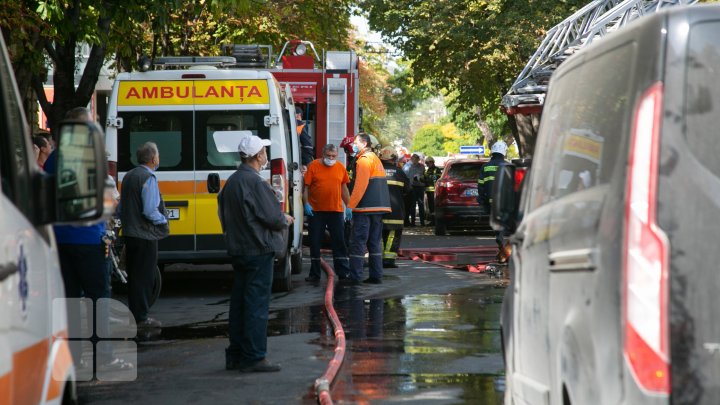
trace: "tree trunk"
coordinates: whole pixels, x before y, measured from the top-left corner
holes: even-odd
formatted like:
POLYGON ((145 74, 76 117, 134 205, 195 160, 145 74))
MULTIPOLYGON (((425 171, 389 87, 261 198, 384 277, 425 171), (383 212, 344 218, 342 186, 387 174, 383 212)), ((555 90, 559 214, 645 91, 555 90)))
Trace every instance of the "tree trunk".
MULTIPOLYGON (((495 137, 486 121, 482 119, 482 110, 479 106, 475 112, 477 119, 476 124, 480 130, 483 135, 484 139, 488 145, 492 145, 495 141, 495 137)), ((478 139, 478 145, 482 145, 483 143, 482 139, 478 139)))

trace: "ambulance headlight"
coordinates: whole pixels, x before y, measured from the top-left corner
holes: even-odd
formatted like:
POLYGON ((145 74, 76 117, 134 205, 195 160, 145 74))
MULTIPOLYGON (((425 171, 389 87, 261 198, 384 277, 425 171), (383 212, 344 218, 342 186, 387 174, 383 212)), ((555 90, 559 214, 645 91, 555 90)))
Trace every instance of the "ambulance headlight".
POLYGON ((149 71, 152 65, 152 61, 147 55, 143 55, 139 58, 138 62, 138 66, 140 71, 143 72, 149 71))
POLYGON ((295 53, 296 55, 301 56, 305 54, 307 50, 306 44, 300 43, 295 47, 295 53))

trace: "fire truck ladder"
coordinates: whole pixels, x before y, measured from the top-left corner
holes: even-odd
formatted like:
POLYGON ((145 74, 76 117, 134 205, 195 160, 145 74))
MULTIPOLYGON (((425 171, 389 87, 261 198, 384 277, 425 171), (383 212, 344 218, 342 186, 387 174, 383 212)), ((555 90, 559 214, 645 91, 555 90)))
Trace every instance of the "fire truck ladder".
POLYGON ((672 6, 694 4, 698 0, 594 0, 550 30, 534 54, 501 102, 503 108, 510 114, 517 106, 542 106, 550 77, 556 68, 573 53, 638 18, 672 6))

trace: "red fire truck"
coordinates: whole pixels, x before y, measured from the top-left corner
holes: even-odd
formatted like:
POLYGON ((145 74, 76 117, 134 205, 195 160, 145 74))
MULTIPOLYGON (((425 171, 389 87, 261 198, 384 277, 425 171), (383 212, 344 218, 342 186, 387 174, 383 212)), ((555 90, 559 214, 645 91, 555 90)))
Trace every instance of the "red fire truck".
MULTIPOLYGON (((289 84, 295 105, 304 109, 303 117, 315 146, 315 156, 320 157, 324 144, 331 143, 339 146, 342 140, 359 132, 361 116, 359 105, 359 82, 358 55, 353 51, 324 51, 319 55, 311 41, 292 40, 285 43, 277 58, 273 60, 272 47, 265 45, 233 45, 225 48, 226 53, 236 58, 238 67, 264 68, 270 71, 283 87, 289 84)), ((345 152, 340 147, 339 159, 344 162, 345 152)))

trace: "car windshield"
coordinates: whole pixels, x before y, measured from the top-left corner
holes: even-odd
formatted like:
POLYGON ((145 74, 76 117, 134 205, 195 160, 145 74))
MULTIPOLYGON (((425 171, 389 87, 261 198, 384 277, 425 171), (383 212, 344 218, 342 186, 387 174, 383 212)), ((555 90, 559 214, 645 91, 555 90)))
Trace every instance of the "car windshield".
POLYGON ((448 176, 450 180, 459 181, 476 181, 479 177, 481 172, 482 164, 478 162, 479 163, 466 163, 452 164, 449 169, 448 176))

